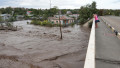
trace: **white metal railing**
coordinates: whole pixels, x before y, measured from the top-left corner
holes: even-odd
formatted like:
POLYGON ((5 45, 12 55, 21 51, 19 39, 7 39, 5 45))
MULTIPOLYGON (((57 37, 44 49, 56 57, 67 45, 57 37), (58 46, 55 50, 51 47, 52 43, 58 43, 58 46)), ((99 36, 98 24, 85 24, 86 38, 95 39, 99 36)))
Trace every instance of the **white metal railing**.
POLYGON ((93 17, 93 22, 90 36, 88 45, 86 57, 85 61, 84 68, 95 68, 95 19, 93 17))

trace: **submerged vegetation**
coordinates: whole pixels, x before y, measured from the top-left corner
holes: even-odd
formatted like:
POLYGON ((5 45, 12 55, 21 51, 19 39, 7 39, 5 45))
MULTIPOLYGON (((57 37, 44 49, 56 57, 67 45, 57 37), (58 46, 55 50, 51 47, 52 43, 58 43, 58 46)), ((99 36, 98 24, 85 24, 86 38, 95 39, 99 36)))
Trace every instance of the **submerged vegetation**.
POLYGON ((54 25, 52 23, 46 20, 42 21, 38 20, 32 20, 31 24, 37 25, 44 26, 52 27, 54 25))
POLYGON ((12 25, 14 24, 12 22, 8 22, 6 23, 0 23, 0 30, 8 30, 17 31, 17 25, 16 27, 12 25))
POLYGON ((92 28, 92 22, 93 24, 92 20, 90 23, 89 21, 88 27, 91 28, 92 28))
MULTIPOLYGON (((42 26, 53 27, 59 27, 61 25, 59 24, 55 24, 47 20, 42 21, 38 20, 32 20, 30 24, 38 25, 42 26)), ((69 26, 74 26, 75 23, 71 23, 67 25, 63 24, 61 26, 65 27, 71 25, 69 26)), ((28 22, 27 21, 27 23, 28 23, 28 22)))

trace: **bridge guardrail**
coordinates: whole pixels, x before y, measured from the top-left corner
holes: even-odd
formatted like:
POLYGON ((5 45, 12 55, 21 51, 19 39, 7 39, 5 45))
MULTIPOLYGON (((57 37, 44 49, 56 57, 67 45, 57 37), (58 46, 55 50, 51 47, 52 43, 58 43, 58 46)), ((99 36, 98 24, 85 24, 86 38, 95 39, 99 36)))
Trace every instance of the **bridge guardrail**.
POLYGON ((88 45, 86 57, 85 61, 84 68, 95 68, 95 19, 93 17, 93 22, 90 36, 88 45))

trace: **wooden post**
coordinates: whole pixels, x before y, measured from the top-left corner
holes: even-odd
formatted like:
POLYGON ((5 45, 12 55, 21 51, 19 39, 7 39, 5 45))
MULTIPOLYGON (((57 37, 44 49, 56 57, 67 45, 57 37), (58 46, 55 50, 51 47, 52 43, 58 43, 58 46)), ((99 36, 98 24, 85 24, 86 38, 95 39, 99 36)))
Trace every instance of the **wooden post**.
POLYGON ((59 39, 62 39, 62 28, 60 18, 61 11, 59 11, 59 18, 60 28, 61 38, 59 39))

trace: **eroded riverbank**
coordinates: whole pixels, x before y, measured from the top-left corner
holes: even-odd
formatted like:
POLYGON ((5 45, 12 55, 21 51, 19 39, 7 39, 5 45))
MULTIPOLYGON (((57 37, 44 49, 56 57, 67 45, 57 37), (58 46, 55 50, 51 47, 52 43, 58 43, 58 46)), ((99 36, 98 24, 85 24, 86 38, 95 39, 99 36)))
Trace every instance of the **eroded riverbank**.
POLYGON ((59 27, 44 27, 31 25, 27 25, 27 21, 18 21, 13 23, 16 25, 22 27, 22 29, 18 31, 0 31, 0 67, 5 68, 26 68, 83 68, 86 51, 87 46, 89 37, 89 34, 90 30, 86 28, 81 27, 77 25, 76 25, 73 27, 67 27, 62 29, 63 33, 63 40, 58 39, 60 38, 60 36, 59 27))

